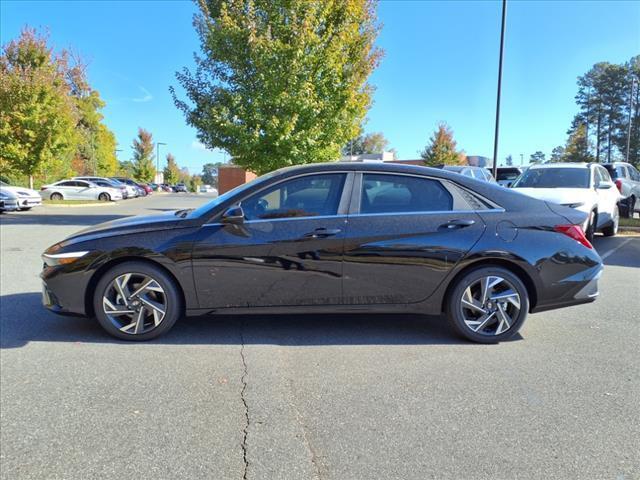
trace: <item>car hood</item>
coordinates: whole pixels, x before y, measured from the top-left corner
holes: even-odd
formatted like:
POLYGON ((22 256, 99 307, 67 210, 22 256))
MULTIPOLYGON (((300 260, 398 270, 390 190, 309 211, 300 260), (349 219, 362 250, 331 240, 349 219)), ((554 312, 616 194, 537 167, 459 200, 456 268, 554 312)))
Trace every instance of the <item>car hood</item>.
POLYGON ((514 190, 534 198, 558 204, 589 203, 594 202, 595 192, 587 188, 515 188, 514 190))
POLYGON ((161 230, 171 228, 178 228, 190 226, 193 222, 185 218, 181 218, 175 215, 176 210, 172 210, 163 213, 150 215, 128 217, 109 221, 95 225, 77 232, 67 239, 78 239, 78 237, 96 236, 106 236, 135 233, 161 230))
POLYGON ((2 186, 1 189, 5 192, 10 192, 16 196, 21 196, 40 197, 40 195, 37 191, 27 188, 12 186, 2 186))

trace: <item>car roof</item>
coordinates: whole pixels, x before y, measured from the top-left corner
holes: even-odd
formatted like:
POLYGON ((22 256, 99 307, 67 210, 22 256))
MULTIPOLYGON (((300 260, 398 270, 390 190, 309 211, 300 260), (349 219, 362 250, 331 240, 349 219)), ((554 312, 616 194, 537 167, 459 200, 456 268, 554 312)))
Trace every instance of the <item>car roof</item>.
POLYGON ((528 167, 532 169, 553 168, 589 168, 593 164, 587 163, 560 162, 556 163, 534 164, 528 167))

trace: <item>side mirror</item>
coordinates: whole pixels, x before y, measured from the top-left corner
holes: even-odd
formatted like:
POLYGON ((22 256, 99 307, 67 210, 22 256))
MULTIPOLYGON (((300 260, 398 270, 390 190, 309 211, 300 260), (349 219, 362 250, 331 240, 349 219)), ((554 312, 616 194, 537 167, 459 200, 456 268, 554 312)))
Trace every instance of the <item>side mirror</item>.
POLYGON ((610 183, 606 182, 602 182, 598 184, 596 188, 599 189, 608 189, 612 188, 612 185, 610 183))
POLYGON ((228 209, 222 216, 222 223, 238 225, 244 223, 244 218, 245 220, 243 209, 239 206, 233 206, 228 209))

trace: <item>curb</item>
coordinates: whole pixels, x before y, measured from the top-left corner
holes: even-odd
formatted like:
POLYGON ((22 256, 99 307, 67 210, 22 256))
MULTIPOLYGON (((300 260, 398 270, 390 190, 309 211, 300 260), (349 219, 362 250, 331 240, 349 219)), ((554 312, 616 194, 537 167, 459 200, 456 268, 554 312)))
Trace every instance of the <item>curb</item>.
POLYGON ((42 206, 49 208, 49 207, 54 208, 77 208, 98 207, 102 207, 119 205, 119 202, 103 202, 99 203, 92 203, 70 204, 51 204, 43 203, 42 206))

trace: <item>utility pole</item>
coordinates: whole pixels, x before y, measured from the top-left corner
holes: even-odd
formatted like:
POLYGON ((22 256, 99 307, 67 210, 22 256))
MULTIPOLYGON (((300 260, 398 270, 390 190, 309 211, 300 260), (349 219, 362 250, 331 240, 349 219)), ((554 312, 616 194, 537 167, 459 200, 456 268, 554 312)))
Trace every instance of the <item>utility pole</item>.
POLYGON ((632 119, 633 101, 634 86, 636 78, 635 76, 632 76, 631 87, 630 91, 629 104, 628 126, 627 133, 626 150, 625 159, 627 163, 629 162, 630 150, 631 128, 632 119))
POLYGON ((520 155, 521 159, 521 161, 520 165, 523 166, 523 162, 524 154, 521 153, 520 155))
POLYGON ((498 72, 497 94, 496 109, 495 131, 494 140, 493 163, 492 171, 494 178, 497 178, 497 161, 498 149, 499 127, 501 92, 502 73, 503 61, 504 41, 506 18, 507 0, 502 0, 501 36, 500 37, 499 67, 498 72))

